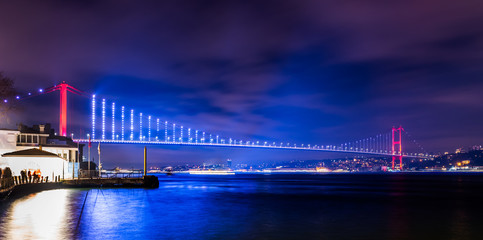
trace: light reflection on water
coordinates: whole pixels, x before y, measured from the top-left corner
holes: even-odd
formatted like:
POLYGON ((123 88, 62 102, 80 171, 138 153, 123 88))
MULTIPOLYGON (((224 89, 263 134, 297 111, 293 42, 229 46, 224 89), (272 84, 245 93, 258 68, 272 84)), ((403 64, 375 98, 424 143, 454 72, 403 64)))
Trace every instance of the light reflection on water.
POLYGON ((73 191, 67 190, 52 190, 29 195, 12 203, 10 207, 6 211, 6 217, 2 220, 1 231, 5 239, 66 239, 71 238, 72 234, 71 227, 71 220, 72 216, 69 210, 69 197, 73 191))
POLYGON ((73 189, 46 191, 17 200, 8 205, 0 207, 0 238, 11 239, 165 239, 348 239, 471 239, 479 236, 479 228, 482 224, 480 203, 483 199, 483 176, 468 177, 427 175, 333 175, 329 176, 313 175, 273 175, 199 176, 176 175, 172 176, 160 176, 160 188, 152 190, 138 189, 73 189), (84 199, 85 205, 81 216, 84 199))

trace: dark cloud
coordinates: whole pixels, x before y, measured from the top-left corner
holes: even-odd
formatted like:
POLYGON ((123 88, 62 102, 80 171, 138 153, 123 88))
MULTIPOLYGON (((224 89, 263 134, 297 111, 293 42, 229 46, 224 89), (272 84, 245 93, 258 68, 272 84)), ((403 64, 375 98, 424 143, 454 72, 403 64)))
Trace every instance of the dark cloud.
MULTIPOLYGON (((77 87, 167 120, 237 138, 259 137, 270 140, 333 144, 359 139, 387 131, 391 126, 401 124, 430 151, 447 151, 457 147, 481 143, 483 112, 483 86, 481 82, 483 57, 483 9, 479 0, 469 0, 464 2, 425 0, 421 1, 164 1, 145 1, 141 3, 126 1, 10 1, 0 3, 0 69, 15 79, 19 90, 26 91, 54 84, 64 80, 77 87)), ((29 102, 35 117, 21 120, 33 122, 43 121, 56 122, 56 96, 29 102)), ((70 97, 76 110, 70 113, 74 131, 87 131, 83 118, 89 110, 87 100, 70 97)), ((239 158, 280 159, 271 152, 255 156, 237 151, 239 158)), ((197 158, 176 150, 180 159, 197 158)), ((232 153, 225 152, 218 157, 229 157, 232 153)), ((207 150, 202 158, 215 154, 207 150)), ((176 155, 169 152, 171 161, 176 155)))

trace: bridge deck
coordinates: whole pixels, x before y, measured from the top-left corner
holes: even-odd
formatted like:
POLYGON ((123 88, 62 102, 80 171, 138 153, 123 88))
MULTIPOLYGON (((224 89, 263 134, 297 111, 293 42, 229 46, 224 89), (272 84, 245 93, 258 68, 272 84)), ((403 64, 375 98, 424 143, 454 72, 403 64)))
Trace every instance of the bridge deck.
MULTIPOLYGON (((325 152, 346 153, 365 154, 369 155, 390 156, 400 156, 398 155, 393 155, 389 153, 385 152, 369 151, 361 151, 350 149, 342 149, 339 147, 325 147, 321 146, 317 147, 311 146, 313 147, 305 146, 307 147, 284 146, 268 145, 246 144, 237 144, 215 143, 203 143, 185 142, 149 141, 127 140, 101 140, 97 139, 93 140, 91 138, 91 143, 121 144, 132 144, 155 145, 169 145, 192 146, 199 146, 222 147, 252 148, 267 149, 297 150, 306 151, 321 151, 325 152)), ((401 156, 408 158, 429 158, 432 156, 425 154, 404 154, 401 156)), ((74 139, 74 142, 84 143, 88 143, 90 141, 87 139, 74 139)))

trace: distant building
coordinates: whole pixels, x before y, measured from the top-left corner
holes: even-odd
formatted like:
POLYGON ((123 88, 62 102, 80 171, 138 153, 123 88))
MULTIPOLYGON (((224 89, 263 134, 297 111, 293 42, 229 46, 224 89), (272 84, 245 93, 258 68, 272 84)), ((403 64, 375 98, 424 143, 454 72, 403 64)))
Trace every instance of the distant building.
POLYGON ((227 168, 231 169, 232 167, 232 160, 231 159, 227 159, 227 168))
POLYGON ((466 153, 466 150, 463 148, 459 148, 455 150, 456 155, 457 154, 462 153, 466 153))
POLYGON ((12 170, 14 175, 20 175, 20 170, 30 170, 26 168, 31 168, 36 171, 35 166, 42 167, 46 167, 45 176, 52 176, 52 170, 55 169, 55 176, 61 175, 65 178, 72 178, 72 168, 74 167, 75 176, 77 176, 79 158, 82 159, 82 151, 78 152, 83 146, 73 142, 71 138, 56 135, 50 124, 36 125, 28 127, 19 123, 17 130, 0 129, 0 169, 9 166, 12 170), (62 174, 57 174, 58 170, 62 162, 62 174), (51 168, 51 164, 57 167, 51 168))
POLYGON ((478 150, 476 151, 480 150, 483 150, 482 146, 480 145, 475 145, 470 149, 473 150, 478 150))

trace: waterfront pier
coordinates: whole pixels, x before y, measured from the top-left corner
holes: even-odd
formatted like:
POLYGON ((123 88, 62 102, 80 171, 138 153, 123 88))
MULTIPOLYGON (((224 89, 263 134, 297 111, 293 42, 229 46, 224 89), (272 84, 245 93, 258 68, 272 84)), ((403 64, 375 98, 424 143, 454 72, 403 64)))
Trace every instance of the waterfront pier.
POLYGON ((47 182, 49 181, 31 181, 17 177, 2 178, 0 185, 0 201, 2 201, 22 197, 32 193, 48 190, 71 188, 144 188, 151 189, 159 187, 159 179, 155 176, 148 175, 138 178, 91 178, 71 179, 47 182))

